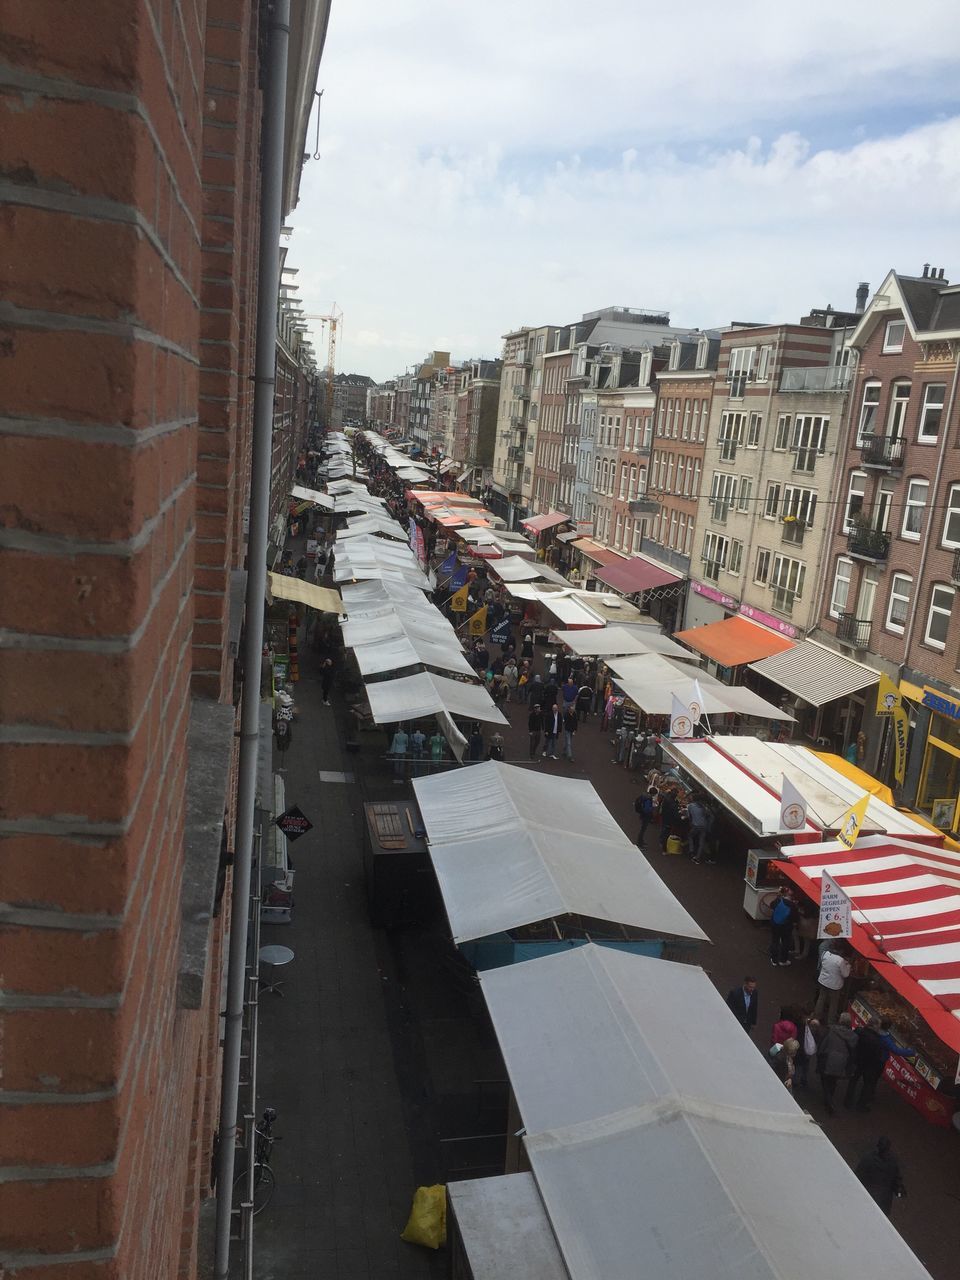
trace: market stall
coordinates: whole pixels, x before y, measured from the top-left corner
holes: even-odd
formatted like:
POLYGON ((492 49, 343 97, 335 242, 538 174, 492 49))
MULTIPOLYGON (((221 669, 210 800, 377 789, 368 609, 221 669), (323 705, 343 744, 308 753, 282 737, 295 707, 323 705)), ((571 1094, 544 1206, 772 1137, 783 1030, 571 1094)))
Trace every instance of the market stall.
POLYGON ((366 692, 372 717, 376 724, 404 723, 436 715, 445 710, 451 717, 502 725, 509 723, 496 707, 486 689, 478 685, 426 672, 366 684, 366 692))
POLYGON ((657 653, 687 661, 695 661, 693 655, 657 630, 649 627, 612 624, 599 631, 558 631, 554 633, 556 639, 576 655, 608 658, 616 656, 638 655, 657 653))

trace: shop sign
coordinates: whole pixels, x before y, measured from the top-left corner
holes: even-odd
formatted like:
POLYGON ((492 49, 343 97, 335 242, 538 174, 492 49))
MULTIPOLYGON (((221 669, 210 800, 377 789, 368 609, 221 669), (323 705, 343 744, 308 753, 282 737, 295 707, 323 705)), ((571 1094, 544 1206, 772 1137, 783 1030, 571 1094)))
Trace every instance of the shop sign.
POLYGON ((287 682, 289 670, 289 660, 287 655, 275 655, 273 661, 274 683, 276 687, 282 686, 287 682))
POLYGON ((852 907, 851 900, 833 878, 825 870, 821 877, 821 894, 818 938, 850 938, 852 934, 852 907))
POLYGON ((711 600, 725 608, 732 609, 738 609, 738 601, 714 588, 698 582, 694 581, 690 585, 695 593, 711 600))
POLYGON ((924 686, 922 704, 940 714, 960 721, 960 704, 952 699, 935 690, 924 686))
POLYGON ((308 833, 313 827, 312 823, 297 806, 291 806, 275 820, 275 824, 289 840, 293 841, 308 833))
POLYGON ((795 626, 774 617, 748 604, 741 604, 739 608, 740 614, 760 623, 772 630, 791 638, 797 638, 798 630, 795 626))

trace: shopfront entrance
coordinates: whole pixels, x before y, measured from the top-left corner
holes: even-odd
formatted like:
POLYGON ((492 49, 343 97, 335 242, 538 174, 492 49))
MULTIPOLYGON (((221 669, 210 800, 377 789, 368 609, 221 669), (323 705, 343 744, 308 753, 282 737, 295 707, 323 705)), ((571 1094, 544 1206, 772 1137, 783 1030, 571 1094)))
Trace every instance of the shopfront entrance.
POLYGON ((958 815, 957 810, 960 797, 960 704, 936 690, 924 687, 922 704, 931 710, 931 716, 917 796, 917 806, 939 828, 950 831, 957 829, 958 815))

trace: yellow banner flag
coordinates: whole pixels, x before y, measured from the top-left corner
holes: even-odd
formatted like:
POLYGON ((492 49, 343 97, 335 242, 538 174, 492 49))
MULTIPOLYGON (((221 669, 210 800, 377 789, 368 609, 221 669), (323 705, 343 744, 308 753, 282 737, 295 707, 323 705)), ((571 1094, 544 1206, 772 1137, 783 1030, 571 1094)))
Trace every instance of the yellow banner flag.
POLYGON ((487 629, 487 606, 484 606, 471 616, 468 622, 468 633, 472 636, 480 636, 484 635, 487 629))
POLYGON ((891 716, 902 707, 902 696, 896 685, 885 675, 881 673, 879 679, 876 710, 877 716, 891 716))
POLYGON ((894 746, 894 773, 896 781, 900 785, 904 784, 907 752, 908 718, 907 711, 901 706, 897 706, 893 712, 892 722, 894 746))
POLYGON ((450 603, 453 611, 459 613, 465 613, 468 607, 468 587, 465 585, 452 595, 450 603))
POLYGON ((869 800, 869 794, 864 794, 862 798, 853 805, 846 812, 839 820, 837 838, 842 845, 849 850, 853 848, 859 835, 861 827, 865 817, 869 800))

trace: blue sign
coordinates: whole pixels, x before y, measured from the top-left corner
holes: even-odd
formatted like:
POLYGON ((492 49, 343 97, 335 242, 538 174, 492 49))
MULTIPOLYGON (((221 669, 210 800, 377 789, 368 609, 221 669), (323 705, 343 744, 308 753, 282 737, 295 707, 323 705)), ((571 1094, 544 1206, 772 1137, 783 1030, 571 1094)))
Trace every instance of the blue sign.
POLYGON ((948 716, 956 720, 960 720, 960 704, 930 689, 925 689, 922 704, 927 707, 942 715, 948 716))
POLYGON ((451 580, 449 584, 453 590, 457 590, 465 584, 467 578, 468 570, 466 566, 460 564, 453 573, 451 580))
POLYGON ((443 562, 440 567, 439 572, 448 575, 453 573, 456 567, 456 552, 451 552, 449 556, 443 562))
POLYGON ((490 642, 501 646, 507 644, 510 638, 511 632, 511 624, 509 615, 507 615, 490 631, 489 636, 490 642))

